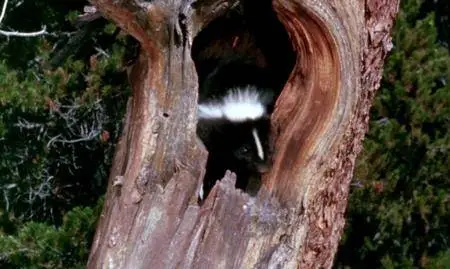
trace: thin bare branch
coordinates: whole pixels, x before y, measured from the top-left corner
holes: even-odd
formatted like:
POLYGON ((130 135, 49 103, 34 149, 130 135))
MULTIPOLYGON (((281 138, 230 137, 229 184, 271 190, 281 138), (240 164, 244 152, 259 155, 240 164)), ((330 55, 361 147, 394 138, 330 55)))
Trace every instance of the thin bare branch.
MULTIPOLYGON (((12 36, 25 37, 33 37, 42 35, 47 34, 46 27, 47 26, 43 26, 43 28, 39 31, 32 32, 28 32, 10 31, 0 30, 0 35, 3 35, 8 37, 12 36)), ((0 16, 0 25, 5 16, 8 0, 4 0, 0 16)))
POLYGON ((0 16, 0 25, 3 19, 5 14, 8 1, 9 0, 4 0, 3 7, 2 5, 2 10, 0 16))
POLYGON ((9 37, 9 36, 28 37, 33 37, 47 34, 46 28, 45 25, 42 29, 42 30, 34 32, 24 32, 12 31, 8 31, 0 30, 0 34, 9 37))

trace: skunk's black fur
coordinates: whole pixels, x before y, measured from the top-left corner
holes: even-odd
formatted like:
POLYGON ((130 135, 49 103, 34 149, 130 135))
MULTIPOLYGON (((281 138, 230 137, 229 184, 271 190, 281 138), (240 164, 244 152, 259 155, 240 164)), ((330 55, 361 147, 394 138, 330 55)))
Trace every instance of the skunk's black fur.
MULTIPOLYGON (((203 187, 206 196, 217 180, 222 179, 227 169, 237 173, 237 187, 252 193, 248 185, 258 181, 262 171, 270 167, 271 156, 270 137, 270 115, 273 110, 276 98, 287 80, 295 60, 288 36, 283 26, 278 20, 269 0, 245 0, 230 12, 212 22, 196 36, 191 51, 195 64, 199 81, 199 105, 221 103, 231 91, 241 91, 247 89, 261 93, 261 102, 264 106, 264 114, 257 118, 251 117, 244 121, 240 119, 236 122, 236 117, 228 117, 218 109, 217 118, 211 117, 201 118, 201 112, 197 127, 197 134, 205 145, 209 153, 203 187), (264 155, 263 161, 256 147, 254 131, 255 129, 263 149, 264 155), (273 98, 264 98, 268 96, 273 98)), ((258 186, 250 187, 257 192, 258 186)), ((206 111, 211 107, 207 106, 206 111)))
POLYGON ((256 119, 237 122, 226 118, 208 119, 199 118, 197 130, 198 135, 205 145, 209 153, 203 186, 203 190, 207 195, 217 180, 222 179, 227 169, 233 172, 237 175, 236 187, 252 192, 258 190, 261 173, 267 170, 270 165, 270 149, 269 145, 270 123, 270 114, 273 109, 274 85, 270 70, 255 63, 253 58, 248 55, 236 54, 232 58, 214 59, 216 66, 209 72, 199 73, 199 104, 222 102, 232 91, 239 92, 250 91, 259 93, 261 98, 260 102, 264 107, 265 113, 256 119), (259 157, 252 131, 256 128, 265 156, 264 161, 259 157), (247 188, 250 183, 252 189, 247 188))
POLYGON ((263 117, 256 120, 252 120, 241 122, 234 122, 226 119, 212 120, 205 120, 199 119, 197 133, 205 145, 209 152, 203 189, 207 192, 211 189, 215 182, 223 177, 227 169, 237 174, 237 181, 236 186, 244 190, 247 186, 249 179, 259 177, 260 173, 266 171, 269 165, 269 149, 268 136, 270 132, 270 121, 267 117, 263 117), (258 150, 252 132, 253 129, 257 129, 264 153, 264 160, 258 156, 258 150))
POLYGON ((249 180, 257 184, 260 174, 268 169, 270 162, 270 149, 269 144, 270 122, 268 108, 272 100, 266 90, 251 86, 229 89, 227 94, 219 98, 213 98, 199 104, 199 118, 197 132, 209 152, 203 189, 208 193, 216 181, 224 176, 226 169, 236 173, 237 179, 236 187, 246 190, 249 180))

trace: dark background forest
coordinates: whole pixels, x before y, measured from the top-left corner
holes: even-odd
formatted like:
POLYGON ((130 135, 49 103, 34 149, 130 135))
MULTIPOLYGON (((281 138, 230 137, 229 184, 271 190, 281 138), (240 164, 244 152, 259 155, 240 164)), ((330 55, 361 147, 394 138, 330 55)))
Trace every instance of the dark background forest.
MULTIPOLYGON (((66 1, 49 0, 33 1, 10 0, 0 29, 6 31, 36 31, 46 26, 47 34, 35 37, 19 37, 0 35, 0 268, 85 268, 98 217, 101 210, 115 143, 120 135, 127 99, 130 94, 126 72, 130 60, 136 53, 136 43, 116 26, 103 19, 98 19, 88 23, 77 20, 87 2, 78 0, 66 1)), ((351 187, 345 232, 335 260, 335 268, 450 268, 450 213, 449 209, 450 191, 450 102, 450 21, 450 2, 446 0, 431 1, 403 0, 393 34, 393 48, 385 64, 382 82, 371 111, 370 128, 364 143, 364 150, 359 156, 351 187)))

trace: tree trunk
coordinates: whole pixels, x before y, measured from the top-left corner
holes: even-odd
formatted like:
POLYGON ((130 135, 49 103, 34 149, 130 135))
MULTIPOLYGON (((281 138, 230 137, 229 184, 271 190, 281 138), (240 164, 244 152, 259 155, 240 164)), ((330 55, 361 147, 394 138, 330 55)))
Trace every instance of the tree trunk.
POLYGON ((277 100, 271 123, 273 128, 272 141, 274 145, 273 162, 270 172, 262 177, 262 186, 254 197, 234 187, 235 175, 229 172, 215 185, 202 204, 198 205, 197 198, 205 171, 207 152, 196 136, 196 119, 198 91, 197 75, 191 52, 194 37, 211 22, 238 4, 238 0, 172 0, 136 1, 90 0, 100 12, 138 40, 141 45, 140 55, 129 73, 133 96, 129 101, 122 137, 118 142, 103 210, 92 246, 87 268, 330 268, 344 227, 344 215, 355 159, 361 148, 362 140, 367 129, 370 105, 381 78, 383 61, 391 46, 390 32, 398 9, 398 0, 349 0, 345 1, 295 0, 272 0, 272 6, 287 32, 296 56, 295 64, 287 82, 277 100))

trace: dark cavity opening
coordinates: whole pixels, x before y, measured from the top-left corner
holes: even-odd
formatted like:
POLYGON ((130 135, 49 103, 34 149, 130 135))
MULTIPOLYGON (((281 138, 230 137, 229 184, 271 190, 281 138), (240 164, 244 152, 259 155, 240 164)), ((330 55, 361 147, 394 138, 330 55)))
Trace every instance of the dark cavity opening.
MULTIPOLYGON (((261 185, 261 175, 269 170, 271 165, 271 142, 270 117, 276 100, 288 78, 295 62, 295 56, 287 33, 272 8, 271 1, 261 0, 243 1, 237 6, 228 11, 225 15, 212 22, 195 37, 192 49, 192 57, 195 63, 199 81, 199 120, 197 128, 197 133, 209 152, 208 160, 203 185, 204 197, 206 197, 216 181, 222 179, 227 169, 233 172, 237 175, 236 187, 244 190, 251 195, 255 195, 261 185), (235 100, 241 97, 251 99, 251 103, 257 99, 264 100, 264 107, 266 111, 263 116, 244 120, 230 120, 230 118, 212 115, 217 113, 209 111, 211 118, 204 118, 200 112, 200 105, 210 104, 214 106, 220 106, 226 96, 230 97, 230 91, 250 92, 250 94, 234 94, 235 100), (260 141, 259 149, 256 140, 260 141), (263 156, 261 152, 261 146, 263 150, 263 156)), ((241 116, 249 111, 238 109, 232 113, 241 116)))

